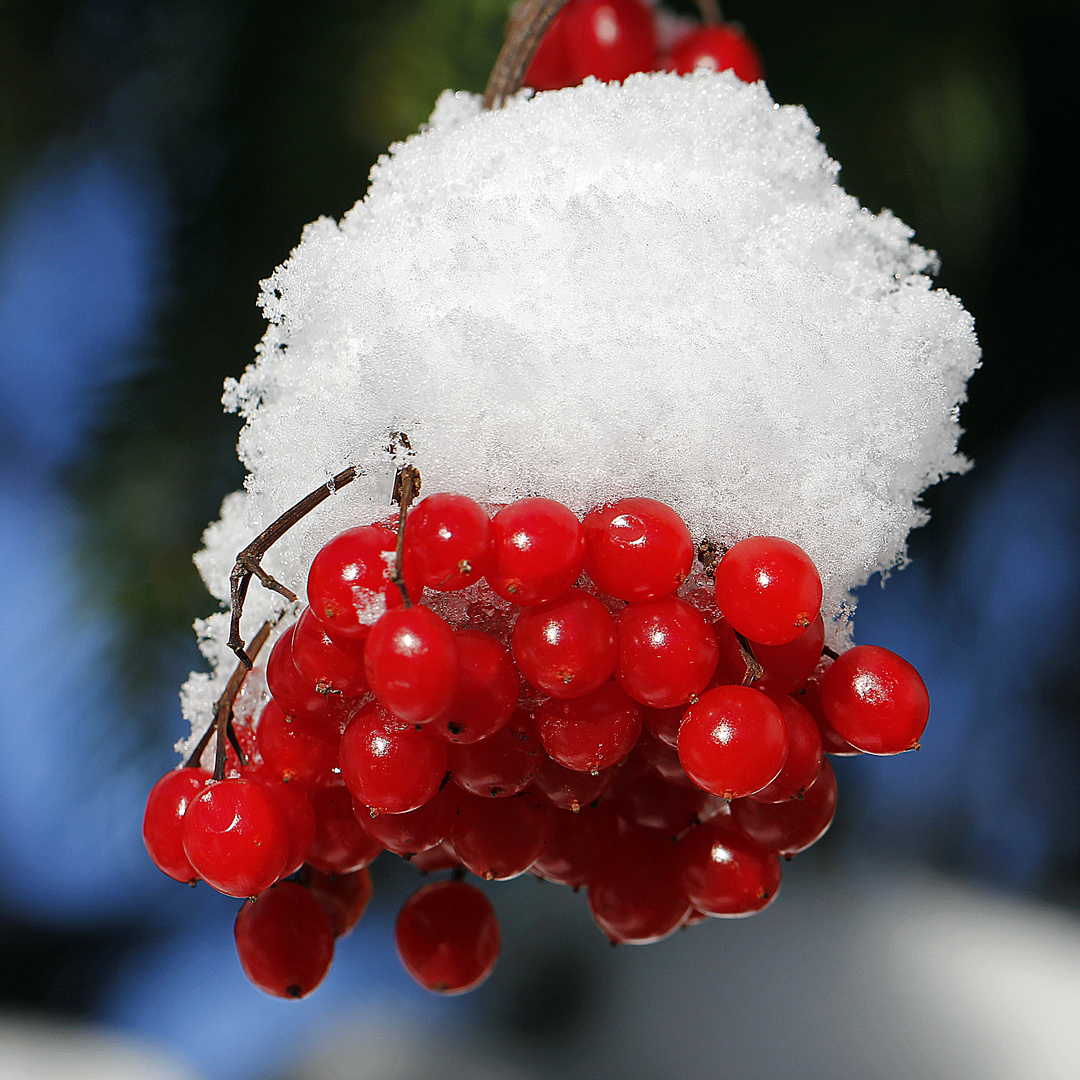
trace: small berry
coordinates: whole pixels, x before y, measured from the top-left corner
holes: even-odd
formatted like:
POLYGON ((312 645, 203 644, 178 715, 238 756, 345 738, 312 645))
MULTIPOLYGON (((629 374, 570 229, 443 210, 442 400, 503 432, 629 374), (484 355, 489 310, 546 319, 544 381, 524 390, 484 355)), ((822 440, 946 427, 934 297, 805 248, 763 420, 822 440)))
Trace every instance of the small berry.
POLYGON ((651 9, 641 0, 571 0, 563 11, 564 19, 562 31, 573 85, 590 75, 604 82, 621 81, 634 72, 651 70, 655 62, 656 36, 651 9))
POLYGON ((491 521, 482 506, 466 496, 440 493, 425 498, 414 507, 407 517, 405 531, 405 548, 411 563, 412 571, 421 585, 440 591, 460 590, 474 583, 486 574, 491 555, 491 521))
POLYGON ((569 700, 549 699, 536 712, 537 727, 542 745, 551 758, 568 769, 596 773, 618 763, 630 753, 641 731, 641 707, 611 680, 590 694, 569 700))
POLYGON ((532 605, 554 600, 574 584, 584 567, 585 543, 581 524, 573 513, 560 503, 544 498, 524 498, 499 510, 492 521, 492 563, 487 574, 488 583, 500 597, 515 604, 532 605))
POLYGON ((399 912, 395 927, 395 941, 399 957, 409 974, 422 986, 431 991, 446 994, 460 994, 475 988, 487 978, 495 964, 500 950, 500 936, 497 918, 489 901, 477 888, 464 882, 446 881, 426 885, 408 899, 399 912))
POLYGON ((194 882, 198 876, 184 850, 182 838, 182 821, 192 800, 199 795, 211 778, 210 772, 200 768, 178 768, 166 774, 156 782, 148 797, 143 822, 143 839, 151 859, 162 872, 180 882, 194 882))
POLYGON ((760 57, 754 45, 739 28, 731 24, 701 27, 682 38, 672 47, 666 67, 680 74, 685 74, 700 68, 716 71, 733 70, 736 76, 744 82, 755 82, 763 78, 763 69, 760 57))
POLYGON ((719 816, 689 831, 680 844, 681 882, 690 901, 698 911, 716 917, 739 917, 759 912, 775 899, 780 886, 781 868, 776 854, 742 833, 729 816, 719 816))

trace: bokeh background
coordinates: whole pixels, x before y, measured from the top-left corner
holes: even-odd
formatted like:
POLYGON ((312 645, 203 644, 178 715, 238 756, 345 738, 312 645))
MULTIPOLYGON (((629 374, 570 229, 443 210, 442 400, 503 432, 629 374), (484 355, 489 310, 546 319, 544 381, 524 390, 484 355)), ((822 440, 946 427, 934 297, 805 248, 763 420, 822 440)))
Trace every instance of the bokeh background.
MULTIPOLYGON (((0 1, 0 582, 9 604, 0 634, 0 1076, 184 1077, 211 1080, 437 1076, 1011 1077, 1080 1076, 1080 723, 1080 391, 1076 337, 1080 83, 1080 7, 1072 0, 914 0, 902 5, 745 0, 724 5, 759 44, 775 99, 806 104, 850 191, 871 209, 893 208, 942 259, 938 279, 974 313, 985 355, 962 415, 974 470, 929 492, 933 521, 911 538, 912 565, 862 596, 855 637, 897 649, 924 673, 935 705, 920 754, 839 762, 841 805, 832 833, 789 867, 782 900, 756 920, 705 925, 650 949, 608 949, 577 899, 528 878, 492 891, 504 923, 505 954, 491 982, 469 999, 434 1000, 411 987, 394 959, 389 925, 415 874, 387 855, 375 865, 377 899, 317 995, 301 1005, 267 1000, 242 979, 230 939, 234 902, 166 880, 145 858, 139 833, 145 791, 175 761, 171 746, 184 733, 175 690, 198 660, 189 624, 212 607, 190 562, 202 529, 242 478, 234 453, 237 419, 220 413, 221 380, 244 369, 262 332, 256 289, 317 215, 339 216, 361 196, 376 155, 420 126, 443 87, 481 90, 503 37, 507 0, 32 0, 0 1)), ((692 14, 690 1, 663 0, 669 14, 692 14)))

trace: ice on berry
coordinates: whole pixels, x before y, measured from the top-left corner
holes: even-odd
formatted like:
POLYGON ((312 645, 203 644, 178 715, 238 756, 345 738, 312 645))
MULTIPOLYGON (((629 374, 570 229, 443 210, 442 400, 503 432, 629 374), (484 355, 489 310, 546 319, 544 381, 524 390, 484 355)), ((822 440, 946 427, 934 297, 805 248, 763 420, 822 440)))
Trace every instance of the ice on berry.
MULTIPOLYGON (((264 568, 301 594, 314 553, 337 531, 387 517, 395 463, 388 451, 392 432, 407 432, 427 493, 452 490, 491 506, 532 494, 554 498, 581 515, 600 502, 631 495, 661 500, 682 515, 696 541, 707 537, 724 546, 751 535, 782 536, 802 546, 820 568, 829 641, 845 644, 852 589, 904 562, 907 533, 927 516, 918 499, 927 486, 967 465, 957 450, 958 409, 979 356, 971 318, 955 298, 931 283, 935 255, 913 243, 911 230, 887 211, 871 214, 838 185, 838 170, 802 107, 775 105, 763 84, 744 85, 730 73, 698 72, 685 78, 661 72, 514 99, 500 112, 484 112, 471 94, 445 92, 423 132, 392 148, 373 169, 369 193, 339 222, 324 218, 306 227, 298 247, 264 284, 260 303, 270 324, 253 364, 225 389, 224 403, 245 420, 238 451, 249 472, 244 492, 229 496, 196 561, 211 591, 224 605, 235 555, 289 505, 351 463, 365 474, 302 521, 269 551, 264 568)), ((217 674, 193 677, 184 691, 185 711, 201 728, 234 660, 224 647, 228 619, 218 614, 201 626, 202 645, 217 674)), ((284 601, 253 584, 244 625, 253 628, 284 601)))

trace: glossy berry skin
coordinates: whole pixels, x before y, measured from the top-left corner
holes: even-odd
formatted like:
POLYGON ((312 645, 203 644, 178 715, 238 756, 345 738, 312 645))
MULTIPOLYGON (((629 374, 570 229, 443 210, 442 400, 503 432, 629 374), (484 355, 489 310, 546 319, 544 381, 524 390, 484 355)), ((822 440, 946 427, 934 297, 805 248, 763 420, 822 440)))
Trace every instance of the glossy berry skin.
POLYGON ((574 80, 571 71, 563 32, 565 24, 563 8, 555 15, 544 34, 523 78, 523 85, 531 87, 538 91, 558 89, 573 85, 574 80))
MULTIPOLYGON (((396 543, 396 534, 388 528, 372 525, 347 530, 329 541, 315 556, 308 574, 307 593, 310 609, 334 640, 365 638, 373 624, 384 610, 402 607, 403 601, 400 590, 389 579, 396 543)), ((409 594, 415 602, 422 592, 422 587, 414 580, 409 562, 405 560, 404 573, 409 594)))
POLYGON ((641 730, 641 708, 611 680, 595 691, 582 697, 568 700, 548 699, 536 712, 537 729, 544 748, 551 758, 568 769, 594 773, 615 765, 626 757, 634 747, 641 730))
POLYGON ((784 765, 788 751, 788 736, 783 716, 775 703, 759 691, 744 686, 721 686, 708 691, 695 703, 688 707, 679 732, 678 756, 688 776, 704 790, 727 799, 739 798, 760 790, 775 779, 784 765))
POLYGON ((821 704, 827 719, 835 731, 855 748, 871 754, 890 755, 917 748, 929 716, 929 696, 923 681, 914 667, 895 653, 877 646, 856 646, 841 655, 824 673, 820 687, 821 704))
POLYGON ((606 595, 637 603, 659 599, 675 592, 689 576, 694 556, 694 544, 688 528, 678 514, 665 504, 652 499, 629 497, 594 508, 584 518, 582 523, 586 539, 585 571, 600 591, 606 595))
POLYGON ((555 828, 546 846, 531 867, 531 873, 546 880, 576 888, 586 885, 618 840, 620 827, 615 813, 606 805, 575 812, 560 812, 555 815, 555 828))
POLYGON ((405 530, 405 548, 409 555, 412 571, 422 586, 441 591, 460 590, 478 581, 487 571, 491 555, 491 523, 487 513, 477 502, 465 496, 439 493, 421 500, 408 514, 405 530))
POLYGON ((654 830, 639 827, 630 830, 619 839, 602 865, 593 875, 588 886, 588 903, 595 922, 612 942, 645 945, 660 940, 676 930, 689 913, 691 906, 679 879, 676 845, 668 836, 654 830))
POLYGON ((775 899, 780 885, 781 869, 777 855, 742 833, 729 816, 719 816, 689 831, 680 844, 680 872, 682 884, 690 901, 697 910, 714 917, 741 917, 759 912, 775 899))
POLYGON ((732 70, 737 77, 745 82, 755 82, 763 78, 763 69, 760 57, 754 45, 736 26, 729 24, 701 27, 677 41, 671 50, 666 68, 683 75, 701 67, 713 71, 732 70))
POLYGON ((762 802, 778 803, 801 798, 819 774, 824 756, 821 735, 816 722, 807 709, 790 696, 770 696, 783 715, 788 737, 788 753, 783 768, 773 781, 749 797, 762 802))
POLYGON ((262 784, 250 779, 230 778, 209 784, 190 804, 184 818, 182 829, 184 850, 197 874, 216 890, 230 896, 245 897, 257 895, 277 881, 285 868, 291 842, 286 821, 276 799, 262 784))
POLYGON ((252 983, 268 994, 283 998, 302 998, 318 987, 330 968, 334 951, 334 936, 330 919, 312 893, 295 881, 285 881, 243 904, 237 916, 234 929, 237 951, 243 970, 252 983))
POLYGON ((822 589, 819 575, 813 562, 800 547, 782 538, 756 536, 740 541, 725 553, 715 569, 715 596, 722 613, 730 626, 753 642, 773 646, 783 645, 798 638, 817 617, 821 609, 822 589))
POLYGON ((458 678, 458 649, 453 630, 439 615, 422 605, 387 611, 374 626, 366 640, 364 656, 365 672, 371 688, 382 705, 405 723, 423 724, 445 717, 453 701, 458 678))
POLYGON ((630 605, 621 612, 616 620, 619 657, 616 669, 616 681, 629 696, 640 703, 655 708, 669 708, 683 704, 706 687, 715 670, 718 654, 715 634, 707 620, 690 604, 674 596, 656 601, 630 605))
POLYGON ((544 498, 526 498, 514 502, 500 510, 492 520, 492 562, 486 577, 493 590, 504 599, 516 604, 529 606, 554 600, 575 583, 584 566, 585 542, 581 524, 573 513, 560 503, 544 498))
POLYGON ((615 765, 594 773, 569 769, 553 760, 545 754, 539 769, 533 779, 533 786, 543 794, 553 806, 576 813, 596 802, 614 783, 618 769, 615 765))
POLYGON ((576 698, 592 692, 609 679, 614 670, 617 658, 615 623, 604 604, 583 590, 572 587, 556 600, 523 610, 515 622, 512 639, 513 652, 518 668, 528 681, 546 693, 557 698, 576 698))
POLYGON ((314 839, 316 824, 314 810, 308 797, 303 789, 297 785, 284 782, 264 764, 246 767, 242 775, 264 785, 275 798, 286 823, 289 840, 289 851, 280 877, 287 877, 300 869, 309 857, 314 839))
POLYGON ((461 744, 473 743, 489 737, 499 730, 511 718, 518 700, 520 680, 509 652, 501 643, 489 634, 478 630, 459 630, 455 632, 458 655, 458 674, 454 696, 447 714, 427 726, 426 730, 449 742, 461 744))
POLYGON ((408 899, 399 912, 395 926, 395 941, 399 957, 409 974, 422 986, 431 991, 449 995, 463 993, 475 988, 487 978, 495 964, 500 950, 500 933, 494 909, 481 891, 466 882, 444 881, 426 885, 408 899))
POLYGON ((812 845, 824 835, 833 821, 837 800, 837 788, 835 775, 829 762, 825 759, 817 779, 806 790, 803 798, 780 803, 764 803, 751 799, 737 800, 731 803, 732 818, 742 832, 765 847, 788 859, 812 845))
POLYGON ((375 703, 370 703, 359 710, 349 723, 342 737, 339 756, 342 779, 357 800, 378 813, 401 813, 419 808, 438 791, 447 771, 447 748, 445 742, 414 726, 400 722, 375 703))
POLYGON ((336 694, 346 698, 357 697, 366 693, 369 688, 363 664, 363 636, 344 640, 342 645, 337 644, 326 631, 325 627, 314 615, 309 608, 305 608, 295 624, 292 642, 292 656, 295 666, 306 683, 322 694, 336 694))
POLYGON ((651 10, 641 0, 571 0, 563 10, 563 37, 573 85, 591 75, 603 82, 620 81, 635 72, 651 70, 655 61, 656 37, 651 10))
POLYGON ((156 782, 148 797, 143 822, 143 840, 151 859, 159 869, 173 879, 187 883, 194 882, 198 877, 184 850, 181 831, 183 819, 192 800, 200 794, 211 777, 210 771, 200 768, 180 768, 167 773, 156 782))

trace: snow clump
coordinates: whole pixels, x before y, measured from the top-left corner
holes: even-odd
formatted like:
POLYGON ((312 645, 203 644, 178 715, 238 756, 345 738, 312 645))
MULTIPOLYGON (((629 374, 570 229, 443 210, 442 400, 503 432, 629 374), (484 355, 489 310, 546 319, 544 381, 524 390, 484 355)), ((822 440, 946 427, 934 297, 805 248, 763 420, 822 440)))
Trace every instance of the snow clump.
MULTIPOLYGON (((837 172, 804 108, 774 104, 763 84, 744 85, 730 73, 698 72, 685 78, 661 72, 514 99, 500 112, 483 112, 476 96, 446 91, 423 132, 393 147, 373 168, 369 193, 339 222, 324 218, 308 226, 291 257, 264 284, 260 302, 270 323, 254 363, 226 388, 224 403, 244 418, 238 453, 250 472, 245 491, 229 496, 196 561, 212 594, 225 604, 234 556, 283 510, 350 463, 365 475, 318 508, 270 551, 264 566, 303 597, 307 568, 318 548, 341 529, 388 517, 394 464, 387 450, 389 432, 407 432, 428 493, 455 490, 492 505, 535 493, 561 500, 577 512, 629 493, 661 499, 682 514, 695 537, 728 543, 752 534, 781 535, 803 546, 821 569, 832 643, 848 642, 852 589, 904 562, 907 532, 927 517, 918 497, 927 486, 967 465, 957 452, 958 408, 979 355, 971 318, 955 298, 931 284, 934 255, 911 242, 912 231, 887 211, 872 215, 837 184, 837 172)), ((221 612, 198 627, 213 675, 193 675, 183 694, 187 716, 201 728, 234 660, 225 647, 228 616, 221 612)), ((283 602, 253 583, 245 614, 246 637, 283 602)))

